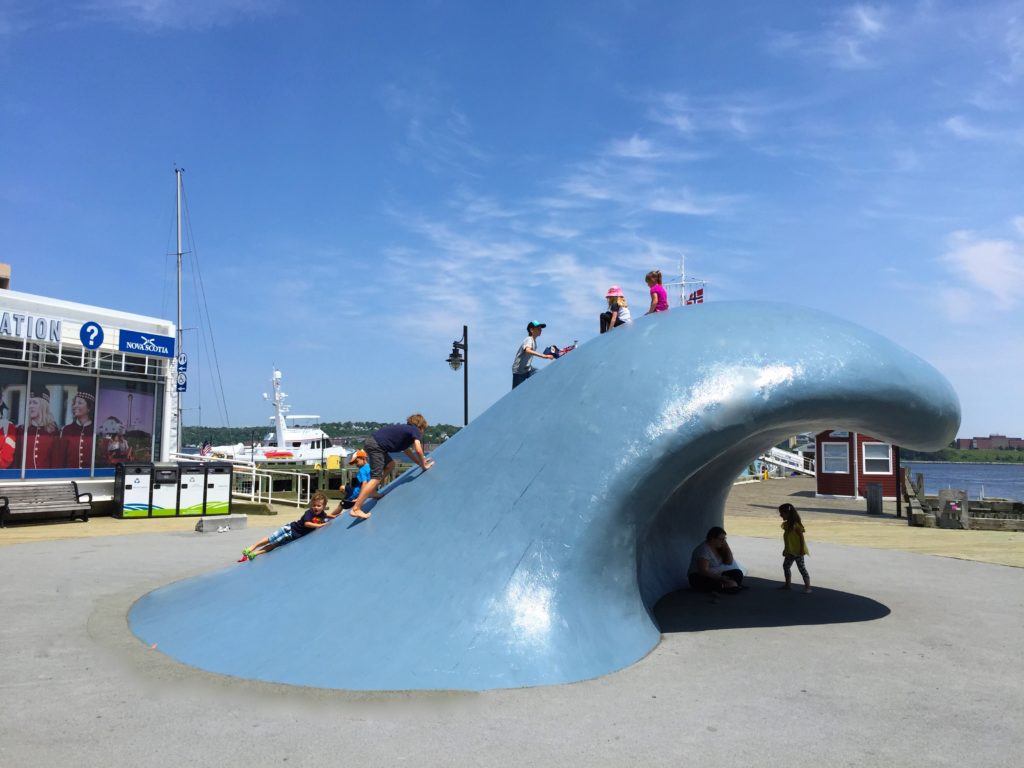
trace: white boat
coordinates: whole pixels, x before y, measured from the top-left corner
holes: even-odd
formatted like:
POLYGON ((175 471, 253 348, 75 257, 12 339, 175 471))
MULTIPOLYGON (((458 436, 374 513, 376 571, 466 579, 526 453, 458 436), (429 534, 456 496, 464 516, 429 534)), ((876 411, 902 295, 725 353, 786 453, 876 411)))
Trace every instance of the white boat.
POLYGON ((271 418, 276 428, 267 434, 259 445, 248 447, 241 443, 229 446, 213 446, 212 451, 213 456, 270 464, 276 463, 287 464, 327 465, 330 457, 337 457, 342 462, 350 453, 344 447, 332 445, 330 437, 317 425, 319 415, 293 415, 288 413, 290 407, 283 402, 288 395, 281 391, 282 372, 275 369, 272 376, 273 398, 264 393, 264 398, 273 404, 275 413, 271 418), (306 424, 288 422, 306 421, 306 424))

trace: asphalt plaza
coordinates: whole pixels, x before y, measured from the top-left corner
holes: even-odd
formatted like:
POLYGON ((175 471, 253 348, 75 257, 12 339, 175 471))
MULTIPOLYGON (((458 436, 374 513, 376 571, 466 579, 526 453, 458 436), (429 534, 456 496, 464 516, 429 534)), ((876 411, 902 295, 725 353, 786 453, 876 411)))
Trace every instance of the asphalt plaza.
MULTIPOLYGON (((734 549, 750 571, 750 589, 715 604, 687 590, 665 597, 654 611, 664 634, 661 644, 641 662, 608 676, 570 685, 478 693, 420 692, 357 693, 288 687, 216 676, 183 666, 134 639, 124 618, 130 604, 146 591, 192 574, 235 565, 240 548, 258 537, 267 526, 215 534, 184 531, 37 541, 0 548, 0 766, 340 765, 858 765, 1017 765, 1024 742, 1019 724, 1024 705, 1018 643, 1024 629, 1024 569, 913 553, 811 541, 813 594, 779 591, 780 541, 730 534, 734 549)), ((294 652, 322 655, 359 653, 359 627, 344 637, 319 638, 294 652)), ((224 606, 225 611, 264 611, 273 632, 273 595, 264 606, 224 606)), ((282 585, 288 588, 341 589, 352 584, 282 585)))

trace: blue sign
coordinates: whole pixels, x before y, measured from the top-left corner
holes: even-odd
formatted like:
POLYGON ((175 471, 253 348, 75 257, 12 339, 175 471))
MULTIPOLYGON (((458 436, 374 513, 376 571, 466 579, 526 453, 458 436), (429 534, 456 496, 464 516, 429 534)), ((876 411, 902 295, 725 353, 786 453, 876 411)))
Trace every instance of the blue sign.
POLYGON ((119 340, 119 351, 150 356, 157 356, 171 358, 175 357, 175 338, 152 334, 145 334, 121 329, 119 340))
POLYGON ((81 326, 80 333, 80 338, 84 347, 90 350, 98 349, 102 345, 104 338, 104 333, 102 328, 96 321, 88 321, 81 326))
POLYGON ((183 351, 178 354, 177 359, 177 370, 180 372, 186 372, 187 370, 188 361, 187 354, 183 351))
POLYGON ((176 392, 182 393, 187 391, 187 377, 185 373, 178 373, 176 379, 176 392))

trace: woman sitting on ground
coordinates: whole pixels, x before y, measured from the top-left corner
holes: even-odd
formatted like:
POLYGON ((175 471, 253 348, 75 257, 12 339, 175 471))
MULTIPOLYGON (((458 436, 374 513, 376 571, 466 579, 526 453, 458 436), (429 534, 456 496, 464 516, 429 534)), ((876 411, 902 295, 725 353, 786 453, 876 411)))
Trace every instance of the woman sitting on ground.
POLYGON ((740 590, 743 579, 743 572, 736 563, 726 539, 727 534, 723 528, 716 526, 709 529, 705 541, 695 548, 692 555, 688 575, 690 586, 695 590, 712 593, 722 591, 732 594, 740 590))

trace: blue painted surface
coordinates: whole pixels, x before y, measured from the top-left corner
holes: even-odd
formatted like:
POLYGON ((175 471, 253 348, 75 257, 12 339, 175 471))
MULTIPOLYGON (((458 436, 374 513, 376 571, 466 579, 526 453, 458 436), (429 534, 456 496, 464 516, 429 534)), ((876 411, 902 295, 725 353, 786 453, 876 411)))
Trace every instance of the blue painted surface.
POLYGON ((757 453, 792 433, 833 428, 857 430, 915 449, 938 449, 954 437, 959 423, 959 403, 949 383, 928 364, 875 333, 820 313, 780 304, 718 303, 646 317, 590 341, 508 394, 434 453, 436 467, 425 474, 416 469, 393 484, 368 521, 355 524, 347 517, 254 561, 164 587, 141 598, 130 612, 130 626, 141 640, 186 663, 229 675, 303 685, 355 689, 483 689, 569 682, 602 675, 636 662, 656 645, 660 635, 649 611, 661 596, 684 585, 690 554, 709 526, 719 523, 732 481, 757 453))

